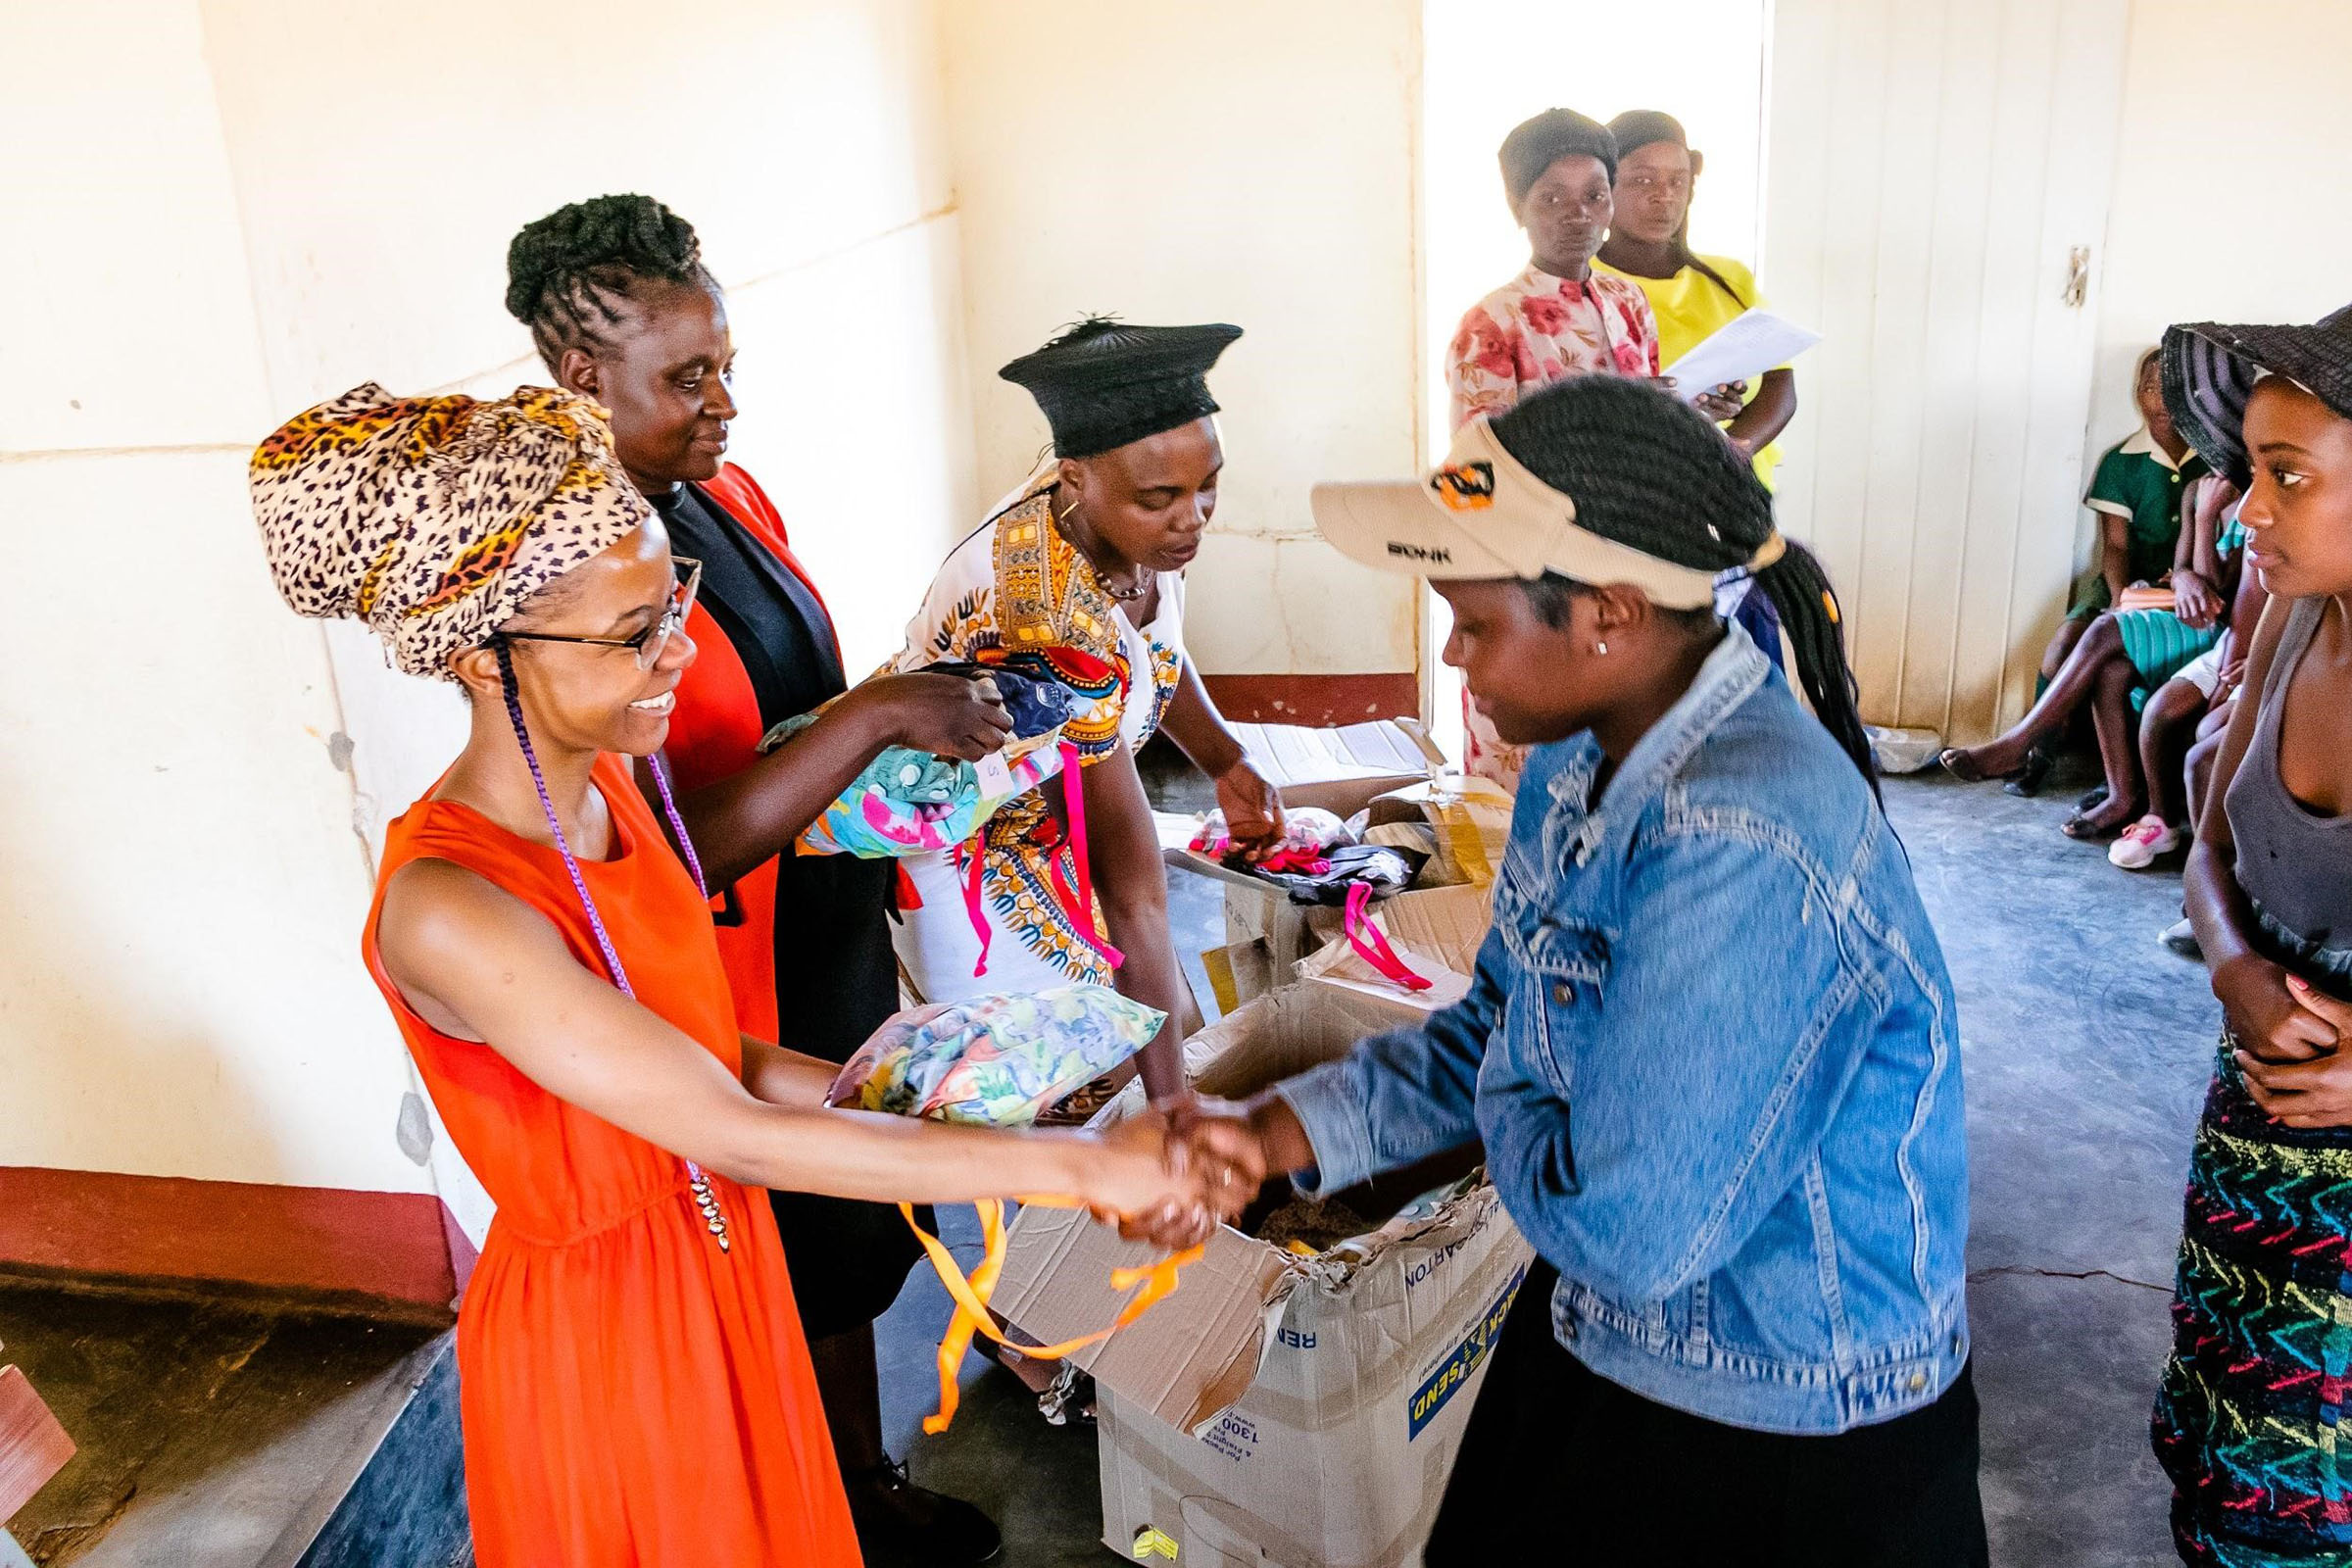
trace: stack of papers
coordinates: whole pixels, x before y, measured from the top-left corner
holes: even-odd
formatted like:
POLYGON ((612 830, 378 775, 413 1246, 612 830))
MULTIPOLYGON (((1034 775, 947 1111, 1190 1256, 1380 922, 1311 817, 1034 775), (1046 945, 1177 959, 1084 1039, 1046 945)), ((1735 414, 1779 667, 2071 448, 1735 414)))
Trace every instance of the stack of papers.
POLYGON ((1779 368, 1820 341, 1820 335, 1764 310, 1749 309, 1690 349, 1661 372, 1676 379, 1676 396, 1689 403, 1714 387, 1732 381, 1753 381, 1767 371, 1779 368))

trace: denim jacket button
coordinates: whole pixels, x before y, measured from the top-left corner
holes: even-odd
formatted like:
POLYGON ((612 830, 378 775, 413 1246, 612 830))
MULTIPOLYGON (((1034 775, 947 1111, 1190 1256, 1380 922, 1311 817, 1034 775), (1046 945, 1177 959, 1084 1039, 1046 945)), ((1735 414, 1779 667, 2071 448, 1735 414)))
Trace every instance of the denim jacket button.
POLYGON ((1575 991, 1572 983, 1563 981, 1553 985, 1552 998, 1555 1004, 1563 1006, 1572 1004, 1575 999, 1575 991))
POLYGON ((1908 1386, 1911 1392, 1918 1393, 1927 1387, 1928 1379, 1924 1372, 1915 1371, 1909 1380, 1908 1386))

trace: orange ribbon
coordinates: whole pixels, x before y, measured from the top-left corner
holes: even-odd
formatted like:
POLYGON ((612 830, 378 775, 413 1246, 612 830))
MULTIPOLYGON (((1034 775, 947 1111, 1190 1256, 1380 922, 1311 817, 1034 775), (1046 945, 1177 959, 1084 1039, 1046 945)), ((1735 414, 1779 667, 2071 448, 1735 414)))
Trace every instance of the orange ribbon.
MULTIPOLYGON (((1012 1342, 996 1325, 988 1306, 1004 1263, 1007 1235, 1002 1199, 977 1200, 984 1241, 983 1257, 967 1277, 946 1246, 916 1221, 911 1204, 899 1204, 956 1306, 937 1354, 941 1383, 940 1410, 923 1421, 924 1432, 935 1435, 948 1430, 959 1403, 958 1370, 976 1334, 982 1334, 1023 1357, 1054 1361, 1103 1340, 1132 1323, 1177 1288, 1179 1270, 1202 1257, 1205 1249, 1198 1246, 1147 1265, 1112 1270, 1110 1280, 1113 1291, 1132 1293, 1109 1327, 1054 1346, 1033 1347, 1012 1342)), ((1070 1208, 1087 1206, 1070 1198, 1029 1197, 1018 1200, 1028 1205, 1070 1208)))

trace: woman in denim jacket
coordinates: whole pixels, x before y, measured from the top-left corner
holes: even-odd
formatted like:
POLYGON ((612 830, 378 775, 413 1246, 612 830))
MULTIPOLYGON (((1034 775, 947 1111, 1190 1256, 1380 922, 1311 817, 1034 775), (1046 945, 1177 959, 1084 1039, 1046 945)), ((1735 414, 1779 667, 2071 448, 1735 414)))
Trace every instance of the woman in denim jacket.
POLYGON ((1421 482, 1318 486, 1313 502, 1324 536, 1361 563, 1430 576, 1456 615, 1446 654, 1505 739, 1538 746, 1520 787, 1490 935, 1468 997, 1422 1028, 1387 1034, 1230 1113, 1249 1115, 1268 1163, 1310 1191, 1334 1190, 1480 1137, 1507 1211, 1540 1252, 1504 1327, 1428 1548, 1427 1563, 1954 1565, 1985 1563, 1964 1293, 1967 1178, 1957 1019, 1952 988, 1902 851, 1879 806, 1831 592, 1812 557, 1774 532, 1769 497, 1718 432, 1669 394, 1621 378, 1564 382, 1458 434, 1448 463, 1421 482), (1749 566, 1787 624, 1817 723, 1743 632, 1712 614, 1715 574, 1749 566))

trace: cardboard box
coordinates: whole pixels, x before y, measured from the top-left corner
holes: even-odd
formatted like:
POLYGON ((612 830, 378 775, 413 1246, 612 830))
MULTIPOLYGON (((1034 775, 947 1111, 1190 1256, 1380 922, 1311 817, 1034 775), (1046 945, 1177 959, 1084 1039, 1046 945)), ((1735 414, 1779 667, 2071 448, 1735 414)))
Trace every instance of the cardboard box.
MULTIPOLYGON (((1125 1555, 1142 1546, 1179 1561, 1307 1568, 1389 1568, 1418 1559, 1493 1341, 1532 1253, 1484 1183, 1306 1259, 1224 1227, 1169 1298, 1129 1328, 1075 1357, 1098 1381, 1106 1544, 1125 1555)), ((1305 980, 1252 1002, 1187 1043, 1187 1070, 1204 1094, 1237 1097, 1339 1055, 1364 1035, 1420 1021, 1424 1010, 1391 991, 1331 980, 1305 980)), ((1031 1207, 1016 1220, 994 1303, 1019 1330, 1044 1342, 1073 1337, 1107 1322, 1118 1306, 1109 1272, 1149 1255, 1075 1212, 1031 1207)), ((1137 1085, 1102 1112, 1112 1120, 1143 1103, 1137 1085)))
POLYGON ((1488 779, 1473 776, 1449 775, 1384 793, 1367 804, 1369 825, 1374 828, 1406 822, 1427 823, 1435 832, 1435 856, 1415 882, 1416 890, 1462 884, 1487 889, 1500 868, 1508 838, 1513 803, 1511 795, 1488 779))
POLYGON ((1348 818, 1382 793, 1435 777, 1445 765, 1445 758, 1418 720, 1386 719, 1326 729, 1271 724, 1235 723, 1229 726, 1267 777, 1281 790, 1286 805, 1320 807, 1348 818))
POLYGON ((1465 885, 1411 890, 1372 904, 1369 918, 1387 939, 1392 952, 1411 970, 1434 983, 1428 991, 1408 992, 1387 979, 1343 939, 1329 943, 1298 964, 1299 977, 1383 992, 1426 1010, 1449 1005, 1466 994, 1479 951, 1492 924, 1491 888, 1465 885))

